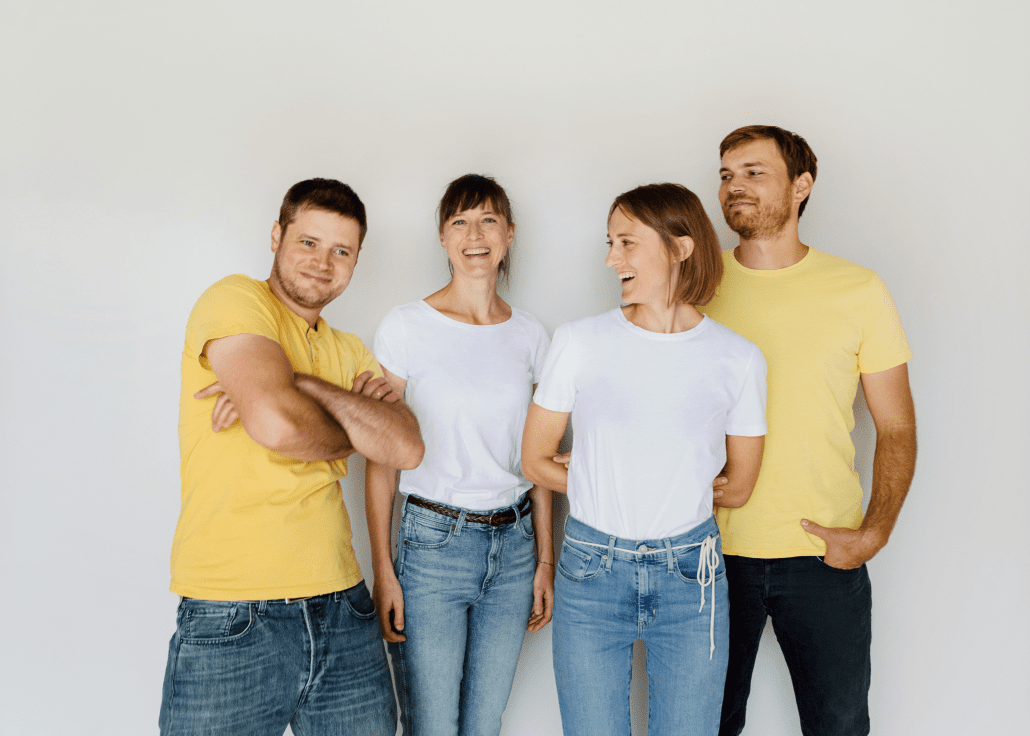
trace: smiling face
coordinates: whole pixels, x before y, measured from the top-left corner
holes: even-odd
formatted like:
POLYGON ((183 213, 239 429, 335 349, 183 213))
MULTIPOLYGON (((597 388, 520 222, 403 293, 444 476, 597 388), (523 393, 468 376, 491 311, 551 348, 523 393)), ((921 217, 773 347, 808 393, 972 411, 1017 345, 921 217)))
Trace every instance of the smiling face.
POLYGON ((474 208, 458 212, 445 221, 440 232, 440 241, 448 256, 456 277, 460 274, 475 277, 487 276, 496 278, 499 267, 514 238, 514 227, 503 215, 498 213, 493 203, 487 202, 474 208))
POLYGON ((269 279, 270 289, 293 311, 314 325, 322 308, 342 293, 349 283, 358 258, 361 232, 357 220, 327 210, 309 208, 299 211, 284 231, 278 222, 273 225, 271 250, 275 255, 272 273, 269 279))
POLYGON ((726 152, 721 159, 719 199, 727 224, 745 240, 767 239, 780 233, 792 219, 797 221, 797 206, 805 197, 797 198, 797 183, 790 180, 786 164, 775 141, 766 137, 748 142, 726 152))
POLYGON ((616 272, 622 284, 622 300, 629 304, 651 304, 663 306, 670 304, 675 289, 674 276, 679 258, 674 260, 659 233, 639 220, 627 215, 617 206, 610 216, 608 233, 609 251, 605 264, 616 272))

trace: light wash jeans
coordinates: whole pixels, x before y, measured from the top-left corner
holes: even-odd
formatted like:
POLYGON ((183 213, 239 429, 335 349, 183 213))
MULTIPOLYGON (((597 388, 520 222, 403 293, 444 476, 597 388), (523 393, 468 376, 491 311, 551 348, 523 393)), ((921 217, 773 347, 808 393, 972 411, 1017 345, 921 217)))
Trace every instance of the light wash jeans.
POLYGON ((714 736, 718 731, 728 652, 728 597, 718 529, 714 517, 681 536, 652 540, 634 540, 612 537, 569 516, 556 579, 553 639, 554 663, 564 735, 569 736, 630 736, 630 688, 633 642, 641 638, 646 644, 649 703, 648 733, 654 736, 714 736))
POLYGON ((215 601, 183 598, 177 612, 177 629, 170 642, 160 716, 161 735, 218 736, 282 736, 288 724, 296 736, 395 736, 396 709, 386 658, 372 600, 363 581, 350 589, 297 601, 215 601))
POLYGON ((534 539, 529 515, 519 515, 517 522, 497 527, 467 521, 463 511, 457 519, 405 503, 400 529, 395 569, 404 593, 406 641, 389 645, 396 679, 405 736, 496 736, 501 729, 501 718, 509 696, 532 605, 532 586, 535 570, 534 539))

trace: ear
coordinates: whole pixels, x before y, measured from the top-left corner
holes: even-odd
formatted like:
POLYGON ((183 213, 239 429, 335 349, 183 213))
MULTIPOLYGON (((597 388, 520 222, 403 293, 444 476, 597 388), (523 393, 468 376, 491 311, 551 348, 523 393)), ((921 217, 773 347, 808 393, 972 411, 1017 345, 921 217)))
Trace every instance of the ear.
POLYGON ((814 181, 810 172, 805 172, 798 176, 793 185, 793 198, 795 203, 800 203, 810 194, 814 181))
POLYGON ((509 247, 513 243, 515 230, 515 225, 509 222, 508 227, 508 231, 507 244, 509 247))
POLYGON ((277 220, 273 225, 271 232, 271 250, 273 254, 277 252, 281 241, 282 232, 282 228, 279 222, 277 220))
POLYGON ((689 258, 693 251, 695 244, 693 238, 689 236, 683 236, 676 238, 677 256, 674 262, 681 262, 689 258))

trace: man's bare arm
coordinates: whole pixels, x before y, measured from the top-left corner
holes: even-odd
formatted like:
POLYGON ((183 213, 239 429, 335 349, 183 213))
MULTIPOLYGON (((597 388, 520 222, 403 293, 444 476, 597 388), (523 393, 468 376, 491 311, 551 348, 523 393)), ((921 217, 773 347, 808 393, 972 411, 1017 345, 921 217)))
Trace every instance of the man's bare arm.
POLYGON ((243 333, 213 340, 206 345, 205 352, 220 387, 238 415, 245 431, 257 443, 271 450, 295 459, 313 461, 344 458, 354 451, 348 436, 341 425, 310 396, 297 388, 293 368, 281 346, 273 340, 255 334, 243 333))
POLYGON ((415 416, 394 392, 382 396, 369 390, 381 382, 388 392, 389 387, 382 378, 369 381, 362 392, 350 391, 311 375, 297 374, 295 381, 298 388, 313 398, 341 425, 354 449, 371 461, 398 469, 413 469, 421 463, 424 451, 424 446, 415 416))
POLYGON ((886 545, 899 515, 914 474, 917 446, 915 413, 908 378, 907 363, 881 372, 861 374, 864 395, 877 432, 870 501, 860 529, 825 528, 809 520, 802 520, 803 528, 825 540, 827 547, 826 564, 844 569, 857 567, 869 560, 886 545))

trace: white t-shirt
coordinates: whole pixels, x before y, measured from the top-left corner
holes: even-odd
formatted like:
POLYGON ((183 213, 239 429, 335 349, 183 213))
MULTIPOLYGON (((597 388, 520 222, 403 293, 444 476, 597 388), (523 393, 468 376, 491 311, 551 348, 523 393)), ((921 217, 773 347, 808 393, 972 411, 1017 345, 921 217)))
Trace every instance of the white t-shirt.
POLYGON ((766 363, 760 350, 751 342, 706 316, 693 330, 671 334, 649 332, 629 322, 620 308, 558 327, 534 399, 543 408, 558 412, 571 412, 574 437, 568 484, 571 516, 603 532, 634 540, 658 539, 685 533, 712 516, 712 481, 725 465, 725 435, 756 436, 765 435, 766 363))
POLYGON ((513 505, 532 485, 521 473, 521 439, 533 387, 539 380, 549 342, 546 330, 534 317, 513 307, 511 319, 497 325, 470 325, 450 319, 421 300, 391 309, 378 328, 374 341, 374 353, 382 366, 407 382, 404 398, 418 419, 426 448, 422 463, 414 470, 401 471, 400 492, 471 510, 488 510, 513 505))

